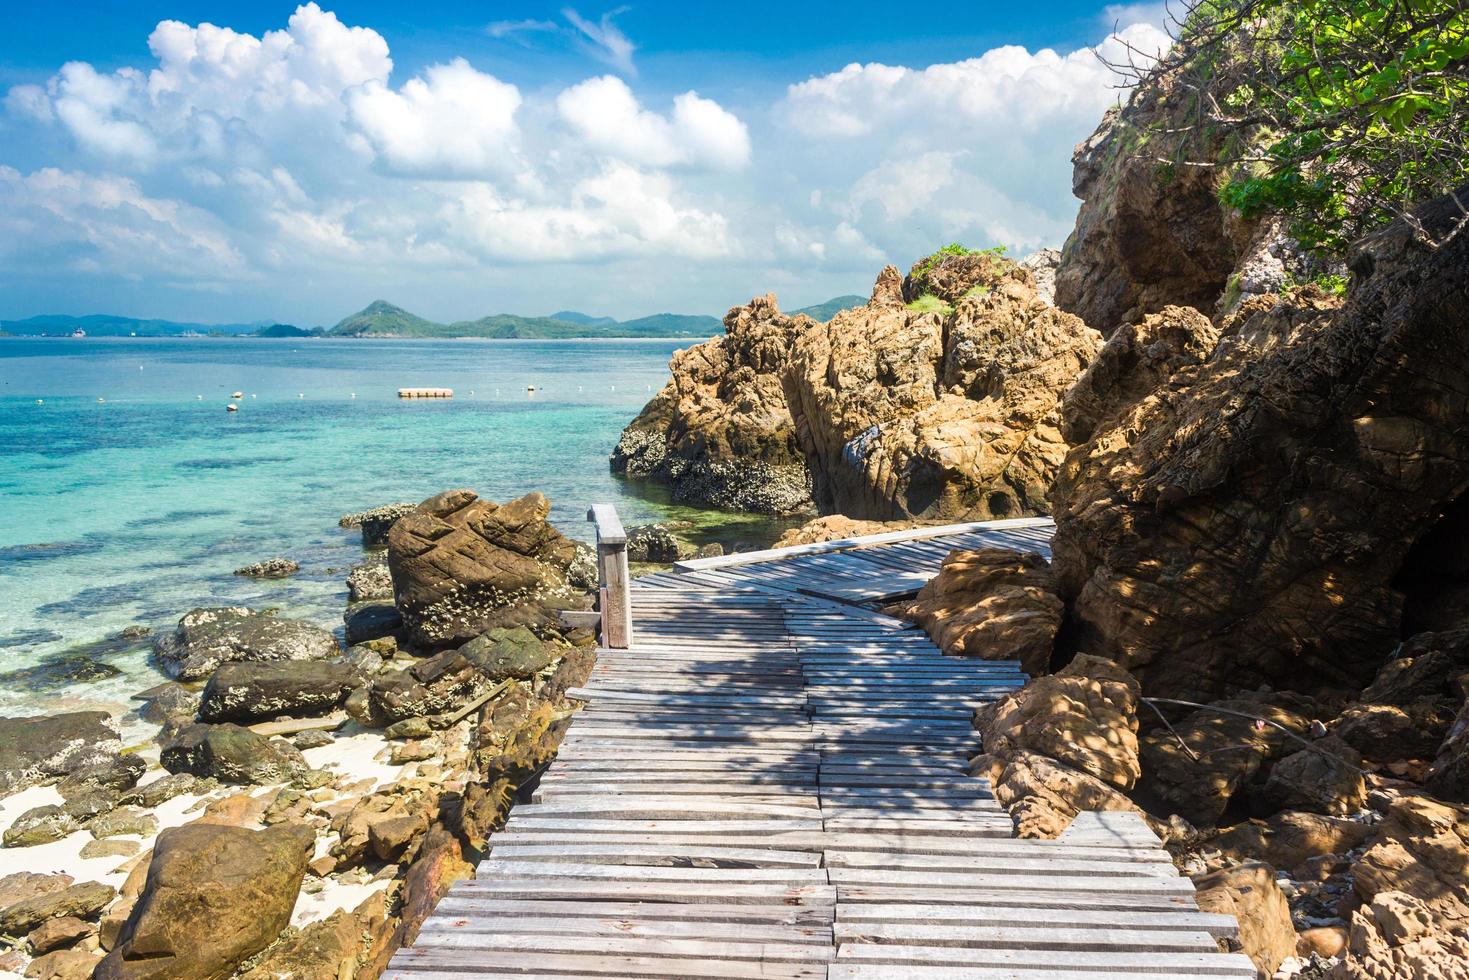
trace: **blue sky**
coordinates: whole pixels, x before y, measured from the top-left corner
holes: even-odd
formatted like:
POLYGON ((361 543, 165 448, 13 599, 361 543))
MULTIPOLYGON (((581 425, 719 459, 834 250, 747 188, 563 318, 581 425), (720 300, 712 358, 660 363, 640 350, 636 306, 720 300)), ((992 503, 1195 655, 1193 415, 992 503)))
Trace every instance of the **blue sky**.
POLYGON ((1059 245, 1075 213, 1068 182, 1070 146, 1088 134, 1118 93, 1092 51, 1119 25, 1133 44, 1166 44, 1158 5, 928 3, 917 9, 887 4, 674 4, 453 4, 425 3, 11 5, 0 21, 0 317, 102 311, 220 321, 266 319, 325 324, 379 296, 441 319, 573 307, 625 317, 660 310, 715 312, 771 289, 789 307, 867 288, 885 261, 905 266, 938 243, 1059 245))

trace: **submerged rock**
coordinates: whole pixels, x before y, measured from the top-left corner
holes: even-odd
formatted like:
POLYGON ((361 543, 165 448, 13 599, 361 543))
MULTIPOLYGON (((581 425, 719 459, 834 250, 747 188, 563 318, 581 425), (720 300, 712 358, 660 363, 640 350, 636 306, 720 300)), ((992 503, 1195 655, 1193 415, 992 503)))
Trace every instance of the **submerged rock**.
POLYGON ((411 642, 427 650, 459 645, 494 627, 555 620, 554 610, 572 603, 573 592, 567 581, 567 569, 575 557, 575 545, 548 523, 550 502, 536 492, 502 505, 480 498, 469 490, 451 490, 427 500, 412 513, 400 518, 390 533, 388 558, 398 607, 411 642))
POLYGON ((282 558, 273 558, 234 570, 233 575, 256 578, 281 578, 293 575, 300 571, 300 564, 293 560, 282 558))
POLYGON ((674 501, 698 506, 776 514, 791 513, 811 508, 811 483, 782 391, 781 372, 787 364, 796 336, 816 322, 803 315, 791 317, 781 313, 773 295, 765 295, 727 313, 724 335, 676 353, 670 362, 671 380, 624 430, 610 461, 614 472, 669 485, 674 501))
POLYGON ((375 560, 354 566, 347 577, 348 597, 351 603, 378 600, 392 599, 393 595, 392 579, 385 560, 375 560))
POLYGON ((243 607, 198 608, 184 615, 174 631, 161 635, 155 643, 155 658, 164 673, 181 680, 202 680, 223 663, 238 661, 257 662, 321 660, 336 656, 341 650, 331 633, 304 621, 280 618, 243 607))

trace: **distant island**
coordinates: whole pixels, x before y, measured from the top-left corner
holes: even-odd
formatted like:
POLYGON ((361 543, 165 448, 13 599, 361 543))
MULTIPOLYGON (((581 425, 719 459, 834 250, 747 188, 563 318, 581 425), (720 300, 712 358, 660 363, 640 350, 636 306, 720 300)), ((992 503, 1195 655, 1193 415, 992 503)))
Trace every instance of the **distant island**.
MULTIPOLYGON (((21 320, 0 321, 0 336, 37 337, 168 337, 247 336, 271 339, 391 337, 398 338, 569 339, 610 338, 705 338, 723 330, 722 319, 711 315, 660 313, 626 321, 567 310, 540 317, 504 313, 446 324, 429 320, 380 299, 328 328, 264 322, 223 324, 208 324, 96 314, 84 316, 40 315, 21 320)), ((844 309, 863 305, 865 296, 845 295, 791 312, 824 321, 844 309)))

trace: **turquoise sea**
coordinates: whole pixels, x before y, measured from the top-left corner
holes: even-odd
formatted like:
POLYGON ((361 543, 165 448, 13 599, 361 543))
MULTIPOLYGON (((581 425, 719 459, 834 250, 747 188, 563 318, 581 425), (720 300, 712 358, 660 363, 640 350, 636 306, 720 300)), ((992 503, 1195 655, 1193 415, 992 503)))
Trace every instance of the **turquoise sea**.
POLYGON ((768 542, 776 530, 770 523, 678 508, 610 475, 606 459, 622 428, 667 379, 669 355, 689 341, 548 341, 0 339, 0 715, 99 706, 118 711, 130 694, 159 681, 147 662, 148 641, 113 641, 125 627, 166 628, 192 606, 225 603, 270 607, 340 629, 348 566, 362 559, 359 534, 337 528, 338 516, 387 502, 420 500, 450 487, 468 487, 499 501, 536 489, 553 500, 553 518, 566 534, 586 538, 586 506, 613 500, 628 524, 673 518, 697 521, 694 538, 768 542), (276 555, 299 560, 303 572, 280 582, 232 576, 232 569, 276 555), (453 400, 399 400, 395 390, 408 385, 455 388, 453 400))

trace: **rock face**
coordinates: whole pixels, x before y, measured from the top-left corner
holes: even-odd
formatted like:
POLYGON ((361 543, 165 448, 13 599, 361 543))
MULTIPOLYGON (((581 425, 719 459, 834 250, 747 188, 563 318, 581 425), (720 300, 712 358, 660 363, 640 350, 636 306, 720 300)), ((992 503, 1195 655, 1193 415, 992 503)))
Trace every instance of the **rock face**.
POLYGON ((1433 919, 1444 926, 1461 931, 1469 927, 1469 879, 1464 870, 1469 867, 1469 811, 1421 798, 1404 797, 1394 802, 1354 868, 1354 891, 1363 902, 1370 902, 1381 892, 1403 892, 1422 899, 1433 919))
POLYGON ((1272 977, 1285 958, 1296 954, 1297 941, 1289 907, 1270 867, 1259 863, 1248 863, 1196 877, 1194 881, 1200 910, 1234 916, 1239 925, 1238 943, 1241 952, 1249 956, 1263 977, 1272 977))
POLYGON ((976 760, 976 769, 990 777, 997 799, 1009 809, 1019 837, 1053 838, 1061 833, 1081 810, 1123 810, 1142 813, 1122 792, 1131 789, 1140 775, 1136 711, 1139 694, 1137 682, 1111 662, 1082 654, 1056 674, 1036 678, 1018 692, 975 710, 975 727, 980 731, 985 754, 976 760))
POLYGON ((121 747, 121 741, 106 712, 74 712, 40 717, 0 718, 0 797, 85 767, 102 764, 115 757, 121 747))
POLYGON ((675 354, 671 363, 672 379, 623 432, 611 460, 613 471, 669 485, 675 501, 701 506, 775 514, 797 512, 810 507, 810 481, 779 380, 796 338, 815 323, 808 317, 782 315, 772 294, 731 310, 725 319, 726 334, 675 354))
POLYGON ((566 605, 571 595, 566 572, 576 555, 576 546, 547 523, 551 503, 536 492, 502 505, 482 499, 469 490, 449 490, 422 503, 415 511, 397 520, 388 536, 388 559, 397 605, 410 641, 426 650, 461 644, 493 627, 548 619, 547 609, 566 605))
POLYGON ((945 558, 938 575, 927 583, 913 600, 887 608, 886 612, 919 624, 947 654, 995 660, 1018 660, 1026 673, 1035 676, 1047 671, 1064 611, 1046 561, 1038 554, 996 548, 952 552, 945 558))
POLYGON ((280 618, 243 607, 198 608, 184 615, 174 631, 161 635, 155 643, 155 658, 164 673, 181 680, 202 680, 222 664, 236 661, 259 662, 320 660, 336 656, 341 650, 330 632, 302 621, 280 618))
POLYGON ((1073 613, 1080 648, 1113 658, 1134 672, 1149 693, 1206 701, 1232 690, 1305 685, 1360 689, 1396 643, 1403 599, 1393 583, 1411 547, 1469 487, 1469 455, 1464 452, 1469 384, 1469 237, 1461 235, 1432 253, 1403 238, 1379 238, 1356 264, 1359 274, 1345 305, 1308 286, 1276 301, 1252 300, 1226 322, 1220 342, 1207 360, 1184 368, 1070 454, 1053 492, 1057 524, 1054 568, 1073 613))
POLYGON ((814 482, 814 498, 819 511, 875 520, 908 519, 945 520, 999 518, 1046 512, 1053 473, 1068 449, 1058 430, 1057 401, 1097 354, 1101 338, 1081 321, 1047 304, 1037 293, 1029 270, 994 255, 970 255, 926 258, 899 287, 896 269, 885 270, 868 305, 839 313, 829 323, 811 326, 799 338, 785 374, 785 396, 814 482), (923 313, 904 304, 925 297, 941 308, 923 313))
POLYGON ((1346 957, 1327 975, 1332 980, 1462 980, 1469 975, 1469 940, 1462 935, 1437 929, 1430 911, 1418 898, 1401 892, 1389 891, 1375 896, 1372 901, 1353 913, 1346 957))
POLYGON ((181 977, 218 980, 231 976, 241 963, 270 944, 287 925, 310 858, 313 834, 300 828, 275 828, 259 831, 223 826, 194 824, 162 831, 156 841, 144 889, 114 948, 97 969, 96 980, 169 980, 181 977))
POLYGON ((351 665, 341 662, 308 662, 304 663, 235 663, 222 666, 214 672, 205 688, 199 711, 200 719, 207 722, 262 720, 282 716, 308 716, 327 713, 338 705, 359 681, 359 675, 351 665))

